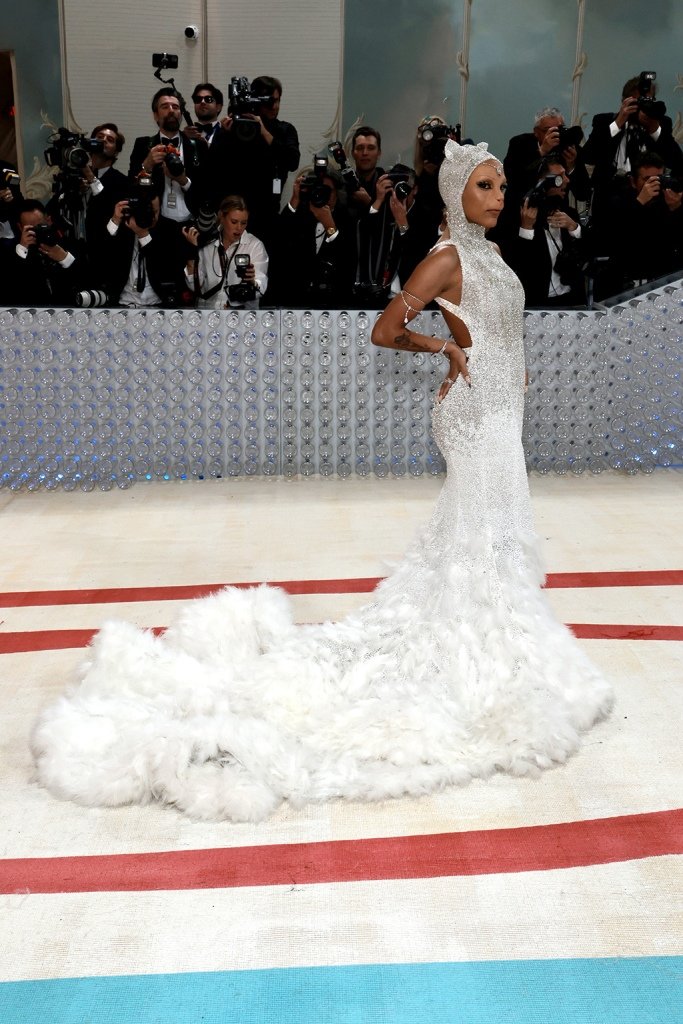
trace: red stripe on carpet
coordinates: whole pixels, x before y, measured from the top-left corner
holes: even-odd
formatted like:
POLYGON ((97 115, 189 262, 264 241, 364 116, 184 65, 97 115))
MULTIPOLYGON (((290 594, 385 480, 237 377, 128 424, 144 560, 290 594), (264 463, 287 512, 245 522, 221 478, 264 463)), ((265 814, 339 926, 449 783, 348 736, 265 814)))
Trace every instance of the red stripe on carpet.
POLYGON ((0 860, 0 891, 4 894, 176 890, 424 878, 549 870, 601 864, 683 853, 683 809, 549 825, 443 834, 139 854, 0 860))
POLYGON ((625 571, 548 573, 546 588, 550 589, 571 588, 569 589, 612 587, 673 586, 683 585, 683 570, 658 570, 654 571, 625 571))
MULTIPOLYGON (((64 629, 58 630, 24 631, 0 633, 0 655, 86 647, 98 631, 94 629, 64 629)), ((633 625, 609 624, 568 624, 568 628, 580 639, 641 640, 674 641, 683 641, 683 626, 633 625)), ((166 627, 149 627, 157 634, 163 633, 166 627)))
MULTIPOLYGON (((56 650, 86 647, 98 631, 97 629, 64 629, 58 630, 29 631, 0 633, 0 655, 9 654, 56 650)), ((158 634, 163 632, 166 627, 152 627, 152 631, 158 634)))
MULTIPOLYGON (((24 607, 62 605, 188 600, 205 597, 220 590, 226 586, 245 588, 260 586, 262 581, 221 583, 197 585, 87 589, 83 590, 55 590, 0 593, 0 607, 24 607)), ((373 591, 380 581, 381 577, 368 578, 280 581, 268 581, 270 586, 282 588, 291 595, 353 593, 368 593, 373 591)))
MULTIPOLYGON (((227 586, 246 588, 260 585, 259 581, 226 584, 220 583, 197 585, 115 588, 98 588, 75 590, 53 590, 0 593, 0 607, 20 607, 183 600, 204 597, 227 586)), ((546 588, 592 588, 601 587, 672 586, 683 585, 683 570, 661 570, 657 571, 556 573, 547 575, 546 588)), ((292 595, 313 594, 368 593, 375 589, 382 577, 366 578, 281 581, 268 581, 270 586, 279 587, 292 595)))
POLYGON ((578 639, 642 640, 675 641, 683 641, 683 626, 645 625, 607 624, 568 624, 568 627, 578 639))

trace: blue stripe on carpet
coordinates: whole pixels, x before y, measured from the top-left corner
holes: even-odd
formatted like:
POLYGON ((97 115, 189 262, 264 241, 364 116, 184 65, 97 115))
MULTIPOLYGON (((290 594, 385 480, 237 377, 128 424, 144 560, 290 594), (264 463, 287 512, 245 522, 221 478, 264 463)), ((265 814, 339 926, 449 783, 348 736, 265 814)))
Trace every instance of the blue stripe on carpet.
POLYGON ((432 1024, 607 1024, 672 1024, 683 1019, 683 957, 494 961, 467 963, 397 964, 282 969, 7 982, 0 985, 0 1020, 5 1024, 100 1024, 284 1024, 416 1024, 423 1021, 432 1024))

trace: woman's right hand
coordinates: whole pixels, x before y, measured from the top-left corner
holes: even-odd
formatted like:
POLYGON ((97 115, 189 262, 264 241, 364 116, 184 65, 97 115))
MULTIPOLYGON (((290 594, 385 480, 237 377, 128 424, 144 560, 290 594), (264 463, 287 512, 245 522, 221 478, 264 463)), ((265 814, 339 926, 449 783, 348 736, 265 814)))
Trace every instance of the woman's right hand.
POLYGON ((199 232, 197 228, 193 226, 188 227, 182 227, 182 233, 186 240, 193 246, 198 247, 199 232))
POLYGON ((466 353, 458 344, 453 341, 449 341, 447 345, 444 353, 448 358, 449 362, 449 366, 447 375, 441 383, 437 396, 437 402, 440 403, 447 395, 461 373, 463 378, 469 387, 471 387, 471 379, 469 373, 466 353))

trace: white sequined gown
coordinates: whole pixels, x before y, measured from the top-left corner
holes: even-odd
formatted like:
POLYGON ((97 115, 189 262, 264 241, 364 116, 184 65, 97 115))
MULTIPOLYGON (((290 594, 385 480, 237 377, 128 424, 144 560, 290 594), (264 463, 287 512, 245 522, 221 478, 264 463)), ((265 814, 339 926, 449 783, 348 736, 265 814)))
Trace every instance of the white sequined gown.
POLYGON ((447 478, 434 511, 402 563, 377 590, 371 603, 342 621, 318 626, 293 626, 286 596, 271 588, 228 590, 186 606, 177 624, 160 639, 121 622, 108 623, 96 638, 80 682, 41 715, 31 737, 38 780, 57 796, 92 805, 162 800, 199 819, 262 820, 285 798, 295 804, 339 798, 371 800, 430 791, 500 771, 526 775, 564 761, 579 745, 579 735, 610 709, 611 691, 566 628, 555 620, 541 591, 521 438, 524 376, 522 288, 478 227, 465 221, 459 197, 472 167, 489 155, 474 153, 464 167, 442 169, 440 184, 463 269, 462 302, 455 310, 471 331, 471 390, 460 378, 433 414, 433 431, 447 462, 447 478))

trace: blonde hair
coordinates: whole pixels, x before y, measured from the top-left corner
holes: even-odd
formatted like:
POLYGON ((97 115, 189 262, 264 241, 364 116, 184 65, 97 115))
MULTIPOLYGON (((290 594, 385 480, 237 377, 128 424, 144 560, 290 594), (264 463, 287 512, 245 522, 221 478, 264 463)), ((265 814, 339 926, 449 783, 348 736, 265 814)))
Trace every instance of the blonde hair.
POLYGON ((228 213, 232 210, 238 210, 246 212, 248 215, 249 211, 246 202, 243 197, 236 195, 229 195, 221 201, 218 212, 222 214, 228 213))

